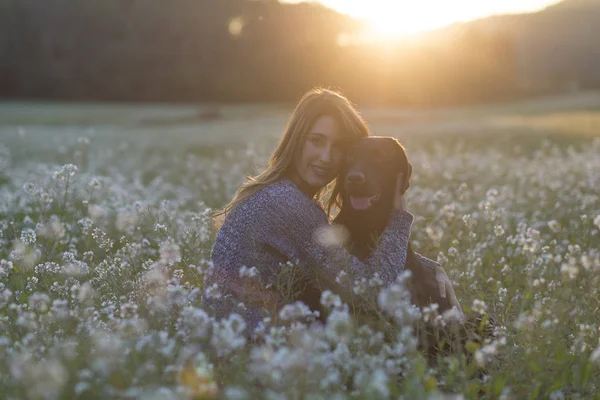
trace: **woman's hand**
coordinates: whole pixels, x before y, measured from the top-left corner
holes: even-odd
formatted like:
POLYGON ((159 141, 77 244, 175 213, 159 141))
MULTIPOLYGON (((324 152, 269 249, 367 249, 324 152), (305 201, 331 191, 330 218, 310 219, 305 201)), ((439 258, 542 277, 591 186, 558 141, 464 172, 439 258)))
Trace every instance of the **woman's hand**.
MULTIPOLYGON (((444 270, 439 264, 423 258, 421 262, 411 262, 407 264, 407 268, 411 271, 412 275, 409 288, 414 302, 417 306, 422 307, 428 306, 433 303, 437 303, 439 307, 439 311, 447 322, 464 322, 465 318, 460 305, 457 299, 451 282, 444 270)), ((416 253, 415 253, 416 257, 422 257, 416 253)))
POLYGON ((404 187, 405 182, 404 177, 404 173, 399 173, 397 177, 395 194, 394 197, 394 209, 402 211, 406 211, 406 203, 404 195, 405 190, 404 187))
POLYGON ((455 314, 455 318, 457 318, 459 322, 464 322, 465 317, 460 304, 457 299, 451 282, 444 270, 441 266, 437 265, 435 268, 435 275, 438 285, 439 292, 441 297, 447 299, 452 308, 456 308, 455 314))

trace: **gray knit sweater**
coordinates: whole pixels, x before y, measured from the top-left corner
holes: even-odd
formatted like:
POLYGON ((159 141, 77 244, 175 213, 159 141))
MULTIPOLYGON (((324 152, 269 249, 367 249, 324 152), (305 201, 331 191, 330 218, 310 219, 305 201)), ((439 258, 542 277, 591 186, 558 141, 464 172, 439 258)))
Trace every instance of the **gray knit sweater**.
MULTIPOLYGON (((268 185, 239 204, 228 214, 217 236, 211 255, 213 266, 205 277, 205 289, 216 283, 218 290, 217 297, 206 290, 203 296, 203 306, 217 318, 227 317, 232 312, 240 314, 246 321, 249 336, 253 336, 254 330, 265 316, 270 316, 269 305, 262 308, 261 304, 270 304, 279 298, 273 287, 277 272, 288 261, 297 265, 302 270, 307 270, 312 266, 317 268, 333 282, 342 268, 350 279, 371 278, 376 271, 386 287, 392 283, 404 268, 407 255, 407 249, 413 216, 405 211, 393 211, 386 228, 380 238, 378 245, 369 260, 362 262, 340 246, 328 245, 317 239, 315 233, 329 224, 326 214, 319 204, 299 190, 291 180, 283 180, 268 185), (243 267, 256 267, 259 276, 252 278, 239 271, 243 267)), ((424 262, 430 265, 436 263, 422 257, 424 262)))

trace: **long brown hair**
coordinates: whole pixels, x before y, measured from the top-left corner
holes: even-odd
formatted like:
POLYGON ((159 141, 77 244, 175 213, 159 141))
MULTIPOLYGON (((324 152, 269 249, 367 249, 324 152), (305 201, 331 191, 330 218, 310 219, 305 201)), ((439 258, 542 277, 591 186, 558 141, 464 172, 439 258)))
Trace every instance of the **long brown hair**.
MULTIPOLYGON (((266 186, 282 179, 289 175, 293 164, 294 156, 302 149, 307 135, 315 121, 322 115, 328 115, 337 120, 345 134, 349 135, 349 140, 369 136, 369 130, 365 122, 349 100, 338 92, 322 88, 314 88, 306 93, 300 100, 290 118, 275 150, 272 154, 265 170, 257 176, 248 176, 231 201, 220 211, 214 214, 216 230, 219 229, 226 215, 234 206, 266 186)), ((315 198, 320 199, 328 189, 332 189, 326 205, 329 216, 333 208, 340 205, 339 185, 336 178, 331 183, 317 192, 315 198)))

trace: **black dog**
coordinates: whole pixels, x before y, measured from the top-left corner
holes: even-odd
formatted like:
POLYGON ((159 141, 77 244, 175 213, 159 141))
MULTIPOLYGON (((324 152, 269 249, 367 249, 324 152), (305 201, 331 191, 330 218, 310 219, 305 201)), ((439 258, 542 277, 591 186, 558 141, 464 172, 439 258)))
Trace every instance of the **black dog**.
MULTIPOLYGON (((343 180, 341 188, 342 200, 341 210, 333 223, 345 226, 350 233, 349 251, 363 261, 373 252, 377 240, 387 225, 392 210, 398 173, 404 173, 404 193, 409 187, 412 168, 404 149, 396 139, 389 137, 371 137, 361 139, 348 153, 344 168, 340 176, 343 180)), ((426 306, 434 303, 438 304, 440 314, 452 308, 448 299, 440 297, 434 270, 424 265, 419 256, 408 246, 406 266, 412 273, 410 288, 412 301, 418 306, 426 306)))
MULTIPOLYGON (((344 225, 348 229, 350 238, 347 247, 352 254, 364 261, 373 253, 377 240, 386 227, 392 211, 398 173, 403 173, 404 179, 403 194, 409 187, 412 167, 402 146, 396 139, 389 137, 369 137, 361 139, 348 153, 340 179, 343 179, 341 189, 342 201, 341 210, 333 223, 344 225)), ((483 342, 484 338, 492 336, 493 320, 482 322, 481 318, 470 319, 459 329, 448 330, 429 325, 423 326, 418 333, 420 347, 425 353, 432 365, 438 355, 456 351, 466 352, 466 341, 483 342)), ((413 304, 423 307, 436 303, 440 314, 452 308, 450 301, 440 295, 434 270, 424 263, 408 244, 406 266, 412 273, 408 285, 413 304)))

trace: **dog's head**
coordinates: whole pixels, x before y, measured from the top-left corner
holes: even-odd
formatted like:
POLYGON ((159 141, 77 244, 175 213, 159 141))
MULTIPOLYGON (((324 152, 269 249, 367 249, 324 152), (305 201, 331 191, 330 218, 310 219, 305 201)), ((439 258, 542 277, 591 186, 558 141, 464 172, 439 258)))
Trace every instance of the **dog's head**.
POLYGON ((404 192, 408 189, 410 176, 412 172, 412 167, 402 146, 396 139, 389 137, 372 137, 362 138, 352 147, 348 151, 343 170, 340 176, 342 183, 341 191, 342 195, 343 207, 350 207, 356 211, 365 211, 378 204, 384 203, 388 206, 393 200, 397 176, 401 171, 404 175, 404 192))

